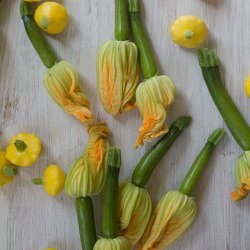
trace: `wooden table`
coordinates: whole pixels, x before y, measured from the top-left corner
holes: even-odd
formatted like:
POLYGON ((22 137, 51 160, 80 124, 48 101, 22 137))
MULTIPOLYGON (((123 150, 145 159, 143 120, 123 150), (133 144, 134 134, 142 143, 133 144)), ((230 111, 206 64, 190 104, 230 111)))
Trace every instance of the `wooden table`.
MULTIPOLYGON (((21 131, 36 133, 43 141, 43 151, 39 161, 33 167, 21 170, 14 183, 0 189, 0 250, 41 250, 49 246, 64 250, 79 250, 80 246, 73 200, 63 194, 55 198, 48 197, 42 188, 33 186, 30 181, 32 177, 40 176, 47 165, 53 163, 59 164, 67 172, 75 158, 80 155, 87 141, 87 134, 85 128, 72 118, 66 115, 48 96, 42 83, 42 75, 45 70, 26 35, 19 14, 19 0, 5 0, 0 3, 0 133, 0 147, 5 148, 11 136, 21 131)), ((169 32, 172 21, 181 15, 188 14, 198 15, 205 20, 210 29, 210 33, 207 46, 215 48, 223 62, 223 76, 227 89, 246 118, 250 123, 249 114, 250 103, 243 91, 244 78, 250 71, 250 1, 244 0, 143 0, 143 15, 147 32, 150 36, 154 51, 159 63, 160 71, 171 76, 174 80, 178 89, 177 98, 169 113, 169 123, 181 115, 192 115, 194 122, 174 145, 158 166, 151 179, 148 188, 154 203, 168 190, 178 188, 194 158, 213 129, 225 126, 206 88, 199 68, 195 51, 182 49, 172 43, 169 32)), ((107 122, 112 132, 111 143, 122 148, 123 164, 121 179, 130 178, 133 168, 140 158, 154 143, 148 144, 142 149, 134 150, 133 145, 137 136, 137 130, 141 122, 138 110, 113 118, 105 113, 97 97, 96 74, 96 55, 99 47, 105 40, 113 38, 114 13, 114 0, 70 0, 64 2, 71 16, 70 25, 62 35, 50 37, 49 41, 61 58, 69 61, 79 70, 82 86, 91 100, 92 109, 97 118, 107 122)), ((231 203, 231 192, 234 188, 233 170, 235 161, 241 151, 229 132, 217 149, 197 187, 194 197, 198 204, 198 215, 192 227, 170 250, 250 250, 250 198, 238 204, 231 203)), ((96 219, 100 228, 101 212, 101 198, 97 197, 94 201, 96 208, 96 219)))

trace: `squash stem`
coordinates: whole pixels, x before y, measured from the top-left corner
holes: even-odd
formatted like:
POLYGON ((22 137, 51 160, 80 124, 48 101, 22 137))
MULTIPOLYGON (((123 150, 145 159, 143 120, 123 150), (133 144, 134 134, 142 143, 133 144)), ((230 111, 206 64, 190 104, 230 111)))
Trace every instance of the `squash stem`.
POLYGON ((23 0, 21 0, 20 5, 20 12, 24 25, 27 34, 33 46, 38 54, 44 65, 48 68, 50 68, 55 65, 57 61, 56 57, 54 53, 42 35, 39 29, 32 16, 28 3, 23 0))
POLYGON ((96 232, 94 214, 94 209, 91 197, 80 197, 76 199, 76 207, 78 223, 81 242, 82 246, 82 250, 93 250, 94 245, 96 241, 96 232))
POLYGON ((31 180, 33 184, 38 185, 43 185, 44 183, 44 182, 43 178, 34 178, 31 180))
POLYGON ((28 147, 27 146, 24 141, 20 140, 15 140, 14 145, 17 150, 17 151, 21 152, 26 151, 24 150, 28 147))
POLYGON ((142 70, 144 77, 148 79, 149 78, 156 76, 158 72, 157 67, 157 65, 152 51, 146 35, 141 21, 140 10, 140 5, 139 0, 129 0, 129 9, 131 26, 132 30, 132 34, 134 39, 134 41, 138 48, 139 52, 139 57, 142 70))
POLYGON ((13 176, 17 175, 18 171, 17 168, 16 168, 12 166, 6 166, 8 165, 4 166, 2 171, 3 171, 4 176, 13 176))
POLYGON ((196 158, 180 187, 180 192, 189 196, 191 196, 192 193, 203 171, 204 167, 210 158, 215 148, 221 140, 225 133, 224 129, 220 128, 214 131, 209 137, 205 145, 201 151, 196 158))
POLYGON ((231 133, 241 148, 245 151, 250 150, 250 128, 249 126, 239 111, 223 85, 222 82, 219 69, 219 59, 215 53, 211 50, 207 48, 200 48, 198 51, 198 56, 199 62, 205 82, 207 86, 211 96, 221 115, 228 127, 231 133))
POLYGON ((188 116, 186 117, 182 117, 176 120, 170 127, 169 132, 158 141, 141 159, 137 165, 133 173, 132 178, 132 183, 137 186, 143 188, 148 182, 154 170, 159 162, 166 153, 171 147, 175 141, 190 124, 192 120, 192 118, 188 116))
POLYGON ((128 9, 127 0, 115 0, 115 29, 114 31, 115 35, 115 39, 119 41, 124 41, 128 40, 129 36, 129 28, 128 13, 128 9))
POLYGON ((104 194, 103 213, 102 221, 103 235, 106 238, 116 238, 118 235, 118 231, 117 210, 118 194, 119 176, 121 161, 121 153, 120 149, 111 147, 108 152, 108 174, 106 184, 105 183, 103 194, 104 194))

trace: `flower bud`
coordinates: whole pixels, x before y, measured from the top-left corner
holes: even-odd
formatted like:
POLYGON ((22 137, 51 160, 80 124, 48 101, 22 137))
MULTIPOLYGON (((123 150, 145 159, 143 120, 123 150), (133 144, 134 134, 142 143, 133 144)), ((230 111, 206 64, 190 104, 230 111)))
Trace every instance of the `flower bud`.
POLYGON ((142 236, 144 232, 150 217, 152 209, 152 205, 150 197, 148 193, 145 189, 138 187, 129 182, 125 182, 120 185, 119 190, 118 214, 118 219, 121 231, 121 235, 127 239, 128 239, 132 246, 138 242, 142 236))
POLYGON ((237 159, 236 163, 235 172, 235 176, 237 187, 236 191, 232 192, 232 200, 235 201, 239 201, 245 198, 250 190, 250 151, 246 151, 237 159))
POLYGON ((100 238, 96 243, 94 246, 93 250, 131 250, 131 246, 127 239, 123 237, 116 237, 118 238, 110 239, 100 238))
POLYGON ((106 179, 107 171, 107 159, 108 153, 109 143, 107 138, 109 134, 109 130, 104 122, 100 122, 89 129, 89 139, 88 144, 82 156, 77 159, 73 165, 67 177, 65 185, 65 191, 69 196, 77 198, 80 197, 84 197, 98 194, 102 189, 106 179))
POLYGON ((143 250, 156 249, 164 249, 170 245, 179 238, 180 238, 185 231, 189 228, 193 221, 195 217, 197 209, 195 201, 191 198, 177 191, 170 191, 165 194, 160 201, 154 211, 151 217, 145 232, 139 244, 139 249, 143 250))
POLYGON ((98 57, 98 63, 97 67, 98 71, 98 89, 99 97, 103 107, 107 113, 113 115, 117 115, 126 111, 132 110, 135 106, 135 92, 138 84, 139 78, 139 68, 137 60, 138 56, 137 46, 133 43, 128 41, 113 41, 107 41, 101 48, 98 57))
POLYGON ((93 123, 93 116, 90 110, 90 106, 89 102, 87 98, 82 91, 80 85, 78 74, 74 68, 71 64, 65 61, 61 61, 56 64, 45 73, 44 74, 44 84, 49 94, 57 104, 63 108, 67 113, 74 116, 78 120, 82 123, 86 123, 91 124, 93 123))
POLYGON ((150 141, 151 138, 156 138, 163 134, 168 133, 168 128, 166 124, 165 124, 167 116, 167 110, 170 104, 174 101, 174 97, 176 92, 176 88, 174 84, 170 78, 166 76, 162 75, 163 76, 156 76, 149 79, 139 85, 136 91, 136 101, 142 117, 143 121, 143 125, 139 129, 139 133, 140 133, 135 145, 136 149, 139 146, 144 144, 142 140, 150 141))

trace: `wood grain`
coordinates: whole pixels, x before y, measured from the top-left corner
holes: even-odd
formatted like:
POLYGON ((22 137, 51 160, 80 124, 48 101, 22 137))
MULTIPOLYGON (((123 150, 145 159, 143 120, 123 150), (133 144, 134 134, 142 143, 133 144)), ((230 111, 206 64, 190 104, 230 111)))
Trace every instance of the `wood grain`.
MULTIPOLYGON (((47 164, 58 163, 67 172, 75 158, 79 156, 86 144, 87 136, 85 129, 72 118, 66 115, 47 95, 42 83, 42 75, 45 70, 27 38, 19 14, 19 0, 5 0, 0 3, 0 147, 5 148, 11 136, 20 131, 33 132, 39 135, 43 142, 43 154, 34 167, 22 170, 13 184, 0 189, 0 250, 41 250, 49 246, 64 250, 79 250, 80 246, 73 200, 69 199, 63 194, 56 198, 49 198, 41 188, 33 186, 30 181, 31 177, 40 176, 47 164)), ((250 123, 249 112, 250 104, 243 92, 244 77, 250 72, 250 37, 249 33, 250 21, 250 1, 242 0, 143 0, 143 14, 147 31, 150 36, 154 51, 158 59, 160 70, 174 79, 178 89, 178 95, 174 104, 170 111, 169 122, 181 115, 191 115, 194 120, 192 125, 171 149, 161 162, 152 177, 148 187, 154 203, 168 190, 178 188, 195 156, 212 130, 225 125, 213 103, 204 83, 199 69, 195 51, 182 49, 173 44, 169 35, 169 29, 173 20, 184 14, 195 14, 205 19, 210 29, 210 35, 207 45, 215 49, 223 62, 223 73, 227 89, 246 118, 250 123)), ((78 68, 83 88, 92 101, 92 109, 98 119, 106 120, 112 132, 112 143, 122 148, 123 158, 122 179, 129 178, 135 165, 143 154, 152 145, 147 145, 144 149, 134 150, 133 146, 140 123, 140 116, 137 110, 115 118, 106 114, 101 106, 97 96, 95 67, 98 48, 105 40, 113 38, 114 12, 113 0, 70 0, 62 2, 68 7, 71 18, 70 27, 62 34, 48 39, 62 59, 66 59, 78 68)), ((233 204, 230 199, 230 194, 234 187, 233 170, 235 159, 241 152, 229 132, 210 162, 194 194, 199 210, 196 221, 186 234, 169 249, 174 250, 250 250, 250 229, 249 198, 238 204, 233 204)), ((101 196, 95 199, 96 217, 100 228, 101 196)))

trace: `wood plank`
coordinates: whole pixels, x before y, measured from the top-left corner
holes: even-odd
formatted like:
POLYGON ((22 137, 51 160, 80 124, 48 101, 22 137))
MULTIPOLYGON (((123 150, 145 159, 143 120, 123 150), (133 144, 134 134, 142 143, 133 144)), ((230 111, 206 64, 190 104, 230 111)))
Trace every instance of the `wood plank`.
MULTIPOLYGON (((21 131, 38 133, 43 142, 43 154, 34 167, 22 170, 13 184, 0 189, 0 250, 24 250, 43 249, 48 246, 55 247, 59 250, 79 250, 80 245, 73 200, 63 194, 56 198, 49 198, 42 189, 31 184, 30 179, 40 175, 48 164, 57 163, 67 172, 75 158, 80 155, 87 141, 87 134, 83 126, 67 115, 49 98, 42 84, 42 75, 45 70, 27 38, 19 14, 19 0, 6 0, 0 2, 0 133, 1 137, 0 146, 4 148, 11 136, 21 131)), ((249 110, 250 104, 243 91, 244 78, 250 71, 250 36, 248 30, 250 26, 250 2, 242 0, 167 0, 143 0, 143 14, 146 28, 159 63, 160 72, 170 75, 174 80, 178 89, 178 94, 175 102, 170 111, 169 122, 182 115, 191 115, 194 120, 192 125, 176 143, 162 161, 147 187, 155 204, 167 190, 178 188, 194 158, 213 129, 226 126, 214 105, 203 81, 196 57, 195 51, 180 48, 171 41, 169 31, 172 22, 181 15, 192 14, 202 17, 207 23, 210 29, 210 36, 206 44, 217 51, 223 63, 223 73, 226 87, 249 123, 249 110)), ((113 118, 105 113, 98 100, 96 84, 96 55, 99 47, 105 40, 113 38, 114 5, 112 0, 74 0, 63 2, 67 7, 71 17, 70 25, 64 34, 48 38, 58 55, 72 63, 79 72, 83 89, 92 101, 92 109, 98 120, 106 120, 112 132, 111 142, 123 150, 123 167, 121 171, 121 179, 129 178, 135 165, 143 154, 154 142, 136 151, 133 147, 141 121, 138 110, 113 118)), ((229 132, 210 162, 194 194, 199 210, 196 221, 187 233, 169 249, 174 250, 190 250, 246 250, 250 249, 250 232, 249 199, 234 205, 229 198, 234 186, 233 169, 235 160, 241 151, 229 132)), ((97 221, 100 228, 101 212, 100 205, 101 197, 95 199, 97 221)))

